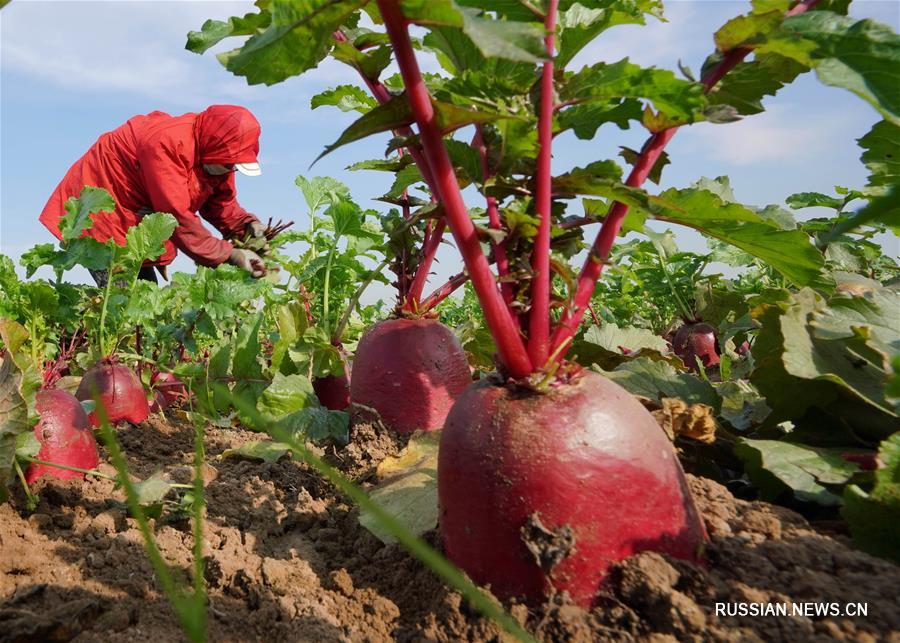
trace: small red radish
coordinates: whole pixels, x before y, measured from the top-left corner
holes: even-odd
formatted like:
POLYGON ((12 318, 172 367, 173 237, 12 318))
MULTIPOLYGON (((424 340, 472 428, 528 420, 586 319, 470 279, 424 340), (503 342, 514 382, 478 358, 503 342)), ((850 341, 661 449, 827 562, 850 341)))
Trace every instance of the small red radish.
POLYGON ((457 397, 472 381, 466 355, 452 330, 434 319, 408 319, 402 318, 379 322, 367 330, 359 342, 354 361, 350 389, 350 402, 374 408, 386 425, 401 433, 423 430, 429 431, 441 428, 448 412, 457 397))
POLYGON ((160 410, 163 410, 174 404, 184 400, 188 397, 189 393, 183 382, 177 378, 174 374, 167 372, 155 372, 151 377, 150 384, 151 388, 156 392, 154 403, 158 405, 160 410))
MULTIPOLYGON (((113 425, 121 421, 125 421, 136 424, 146 420, 149 415, 149 404, 141 382, 132 370, 107 358, 99 361, 85 373, 75 395, 80 400, 94 400, 95 391, 99 398, 98 403, 103 404, 109 421, 113 425)), ((95 426, 99 426, 99 419, 95 411, 89 414, 89 420, 95 426)))
POLYGON ((700 322, 692 322, 685 324, 678 329, 672 341, 674 353, 680 357, 686 367, 694 372, 698 372, 697 357, 706 369, 718 365, 720 361, 716 329, 709 324, 700 322))
POLYGON ((492 592, 501 599, 520 597, 535 605, 553 588, 567 591, 577 604, 589 607, 611 564, 643 550, 652 550, 688 560, 699 560, 706 538, 704 526, 694 505, 672 446, 650 413, 623 388, 597 374, 586 371, 571 384, 563 384, 543 394, 504 385, 492 377, 471 385, 458 399, 446 419, 439 450, 438 477, 441 534, 447 556, 479 584, 489 584, 492 592))
POLYGON ((317 397, 322 405, 331 410, 343 411, 347 409, 350 403, 350 381, 347 375, 331 375, 323 377, 314 378, 312 384, 317 397))
MULTIPOLYGON (((99 461, 96 442, 86 413, 78 400, 70 393, 57 389, 44 389, 36 393, 36 409, 40 416, 40 420, 34 428, 34 433, 41 447, 36 459, 84 469, 94 469, 99 461)), ((60 480, 83 478, 84 474, 41 464, 31 463, 26 472, 26 483, 31 484, 44 475, 60 480)))

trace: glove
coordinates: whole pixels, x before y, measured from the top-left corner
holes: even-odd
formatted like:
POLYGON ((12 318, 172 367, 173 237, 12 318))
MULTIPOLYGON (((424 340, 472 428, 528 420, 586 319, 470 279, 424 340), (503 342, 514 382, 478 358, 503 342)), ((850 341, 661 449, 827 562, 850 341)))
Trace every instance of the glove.
POLYGON ((268 253, 270 249, 268 241, 266 237, 267 226, 256 220, 252 220, 245 225, 244 234, 243 247, 252 250, 260 255, 264 255, 268 253))
POLYGON ((228 262, 248 272, 254 278, 259 278, 265 275, 267 271, 264 262, 258 254, 250 250, 245 249, 235 248, 231 253, 228 262))

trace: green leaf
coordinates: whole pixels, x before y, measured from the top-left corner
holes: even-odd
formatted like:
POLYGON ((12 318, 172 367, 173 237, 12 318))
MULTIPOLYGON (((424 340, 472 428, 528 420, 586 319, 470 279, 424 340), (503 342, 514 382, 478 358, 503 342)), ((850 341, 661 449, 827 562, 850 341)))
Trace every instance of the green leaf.
POLYGON ((614 381, 633 394, 656 400, 666 397, 678 398, 689 404, 701 403, 716 408, 718 404, 718 397, 710 384, 693 375, 678 372, 669 364, 663 361, 654 361, 644 356, 622 364, 612 371, 601 371, 603 375, 614 381))
POLYGON ((218 59, 228 70, 237 75, 246 77, 248 84, 274 84, 313 68, 327 55, 334 42, 332 35, 343 23, 361 7, 366 4, 366 0, 270 0, 267 8, 272 17, 265 29, 251 36, 241 48, 219 55, 218 59))
POLYGON ((584 140, 593 139, 599 127, 607 123, 613 123, 621 129, 628 129, 632 120, 640 122, 643 115, 642 103, 635 99, 615 99, 606 103, 595 101, 571 106, 561 111, 558 118, 558 123, 560 131, 571 129, 577 138, 584 140))
MULTIPOLYGON (((667 152, 663 151, 660 155, 647 176, 648 180, 659 185, 663 168, 671 162, 667 152)), ((632 149, 624 146, 620 146, 620 151, 619 155, 628 163, 633 166, 637 163, 640 155, 638 151, 632 149)))
POLYGON ((559 49, 555 58, 555 63, 560 69, 565 67, 582 49, 600 34, 613 26, 627 24, 646 24, 645 15, 651 15, 662 20, 663 7, 659 0, 636 0, 625 2, 610 2, 593 3, 589 0, 582 2, 576 2, 560 14, 559 21, 560 26, 559 49), (592 4, 601 5, 595 8, 592 4))
POLYGON ((756 387, 745 380, 724 381, 716 386, 716 391, 721 399, 719 415, 728 422, 736 429, 742 431, 747 431, 762 424, 771 411, 756 387))
POLYGON ((502 58, 509 60, 534 63, 540 62, 545 54, 543 39, 543 29, 537 25, 521 22, 495 19, 477 9, 458 5, 454 0, 401 0, 400 4, 404 15, 411 22, 428 27, 455 27, 461 29, 484 56, 502 58))
POLYGON ((225 38, 233 36, 253 35, 269 26, 271 19, 271 14, 264 9, 257 13, 248 13, 241 17, 231 17, 226 21, 208 20, 201 26, 201 30, 188 32, 186 49, 198 54, 202 54, 225 38))
POLYGON ((741 438, 733 451, 744 463, 746 471, 752 483, 760 488, 764 500, 773 501, 786 492, 792 492, 797 499, 835 507, 841 503, 840 496, 829 489, 845 485, 860 469, 857 465, 843 459, 841 455, 847 449, 826 449, 776 440, 754 440, 741 438))
MULTIPOLYGON (((757 365, 750 380, 763 394, 773 411, 767 422, 774 424, 787 420, 808 425, 823 436, 830 430, 849 427, 863 437, 882 439, 895 432, 898 420, 884 392, 888 374, 884 369, 884 355, 878 348, 880 331, 853 317, 862 313, 855 303, 842 313, 832 309, 813 291, 805 289, 794 295, 770 293, 759 303, 751 301, 752 316, 761 326, 753 347, 753 355, 757 365)), ((873 304, 867 315, 878 317, 877 306, 873 304)))
POLYGON ((392 51, 389 45, 385 44, 363 51, 354 44, 347 42, 335 42, 331 53, 334 58, 358 70, 363 77, 370 79, 377 79, 381 73, 391 62, 392 51))
POLYGON ((10 477, 15 457, 17 436, 30 430, 27 405, 20 391, 22 375, 14 366, 11 358, 0 358, 0 407, 0 502, 5 502, 8 495, 5 482, 10 477))
POLYGON ((800 209, 810 207, 825 207, 838 210, 843 207, 844 200, 842 199, 815 192, 802 192, 793 194, 787 197, 785 201, 788 206, 795 209, 800 209))
POLYGON ((844 505, 840 513, 848 523, 856 546, 872 554, 890 559, 900 564, 900 431, 881 443, 878 456, 879 467, 876 471, 874 488, 868 493, 856 485, 848 485, 843 494, 844 505))
POLYGON ((591 325, 577 343, 573 346, 572 351, 582 364, 596 364, 603 368, 610 368, 618 365, 627 360, 635 353, 655 352, 661 355, 670 353, 669 347, 666 341, 648 329, 633 327, 620 327, 614 323, 605 323, 600 326, 591 325))
POLYGON ((350 199, 350 193, 349 188, 341 182, 331 177, 314 177, 310 179, 300 175, 295 178, 295 183, 301 190, 311 213, 315 213, 322 207, 343 199, 350 199))
POLYGON ((284 417, 277 422, 278 426, 285 428, 300 439, 319 441, 333 440, 339 444, 346 445, 349 441, 349 414, 342 411, 335 411, 319 406, 311 406, 292 413, 284 417))
POLYGON ((335 88, 329 89, 313 96, 311 100, 311 108, 315 109, 324 105, 336 106, 343 112, 356 111, 362 113, 366 113, 378 105, 377 101, 360 87, 353 85, 341 85, 335 88))
POLYGON ((263 440, 259 441, 253 441, 242 444, 236 448, 227 449, 218 457, 223 458, 235 458, 259 461, 270 463, 274 463, 281 459, 286 455, 290 456, 292 453, 289 445, 283 443, 270 440, 263 440))
POLYGON ((883 191, 890 186, 900 185, 900 125, 883 120, 874 125, 868 133, 857 141, 864 151, 860 159, 869 170, 868 187, 879 188, 883 191))
POLYGON ((405 95, 392 97, 388 102, 378 105, 363 115, 348 127, 335 142, 327 146, 323 152, 316 158, 316 162, 327 154, 342 146, 377 133, 393 130, 409 125, 413 122, 412 113, 405 95))
MULTIPOLYGON (((370 493, 372 499, 414 534, 421 535, 435 528, 438 521, 437 466, 440 431, 416 434, 397 457, 386 458, 379 465, 377 471, 380 481, 370 493)), ((371 514, 362 510, 358 521, 386 545, 396 541, 371 514)))
POLYGON ((122 258, 136 272, 145 261, 157 259, 165 250, 164 241, 169 239, 177 226, 176 218, 171 214, 155 212, 142 217, 139 224, 128 229, 122 258))
MULTIPOLYGON (((735 108, 739 114, 750 115, 764 111, 762 101, 765 96, 774 96, 781 88, 790 83, 800 74, 809 68, 790 58, 773 53, 768 54, 760 53, 755 56, 753 60, 740 62, 714 86, 707 96, 711 105, 728 105, 735 108)), ((721 60, 723 54, 715 54, 706 62, 705 67, 713 65, 721 60)))
POLYGON ((644 68, 629 62, 627 58, 613 64, 597 63, 573 74, 567 74, 559 89, 560 100, 563 104, 572 105, 596 102, 606 103, 613 99, 631 98, 647 100, 674 125, 692 122, 701 114, 706 102, 701 84, 677 78, 672 71, 650 68, 644 68))
POLYGON ((821 287, 828 287, 828 281, 823 277, 824 257, 805 233, 799 230, 782 230, 773 221, 746 207, 736 203, 727 203, 710 191, 693 187, 686 189, 670 189, 663 192, 657 197, 648 201, 644 212, 656 219, 689 227, 734 246, 765 262, 797 286, 815 285, 821 287))
POLYGON ((890 122, 900 125, 900 93, 896 90, 900 83, 900 37, 888 27, 868 19, 856 21, 852 18, 827 11, 814 11, 786 18, 779 29, 768 35, 764 43, 758 46, 758 51, 772 51, 792 58, 805 65, 815 68, 819 80, 825 84, 845 88, 867 101, 890 122))
POLYGON ((280 373, 276 373, 271 383, 263 392, 257 403, 257 408, 262 415, 270 420, 279 420, 297 411, 310 407, 314 407, 319 405, 310 380, 302 375, 293 375, 285 376, 280 373))
POLYGON ((59 226, 63 245, 82 236, 84 232, 92 227, 91 215, 100 212, 113 212, 116 206, 112 196, 105 189, 85 185, 78 198, 70 196, 65 203, 66 214, 60 220, 59 226))
POLYGON ((260 379, 262 375, 262 367, 259 360, 261 352, 259 338, 260 329, 263 321, 263 314, 256 314, 239 325, 235 341, 235 345, 232 368, 232 375, 239 379, 260 379))
POLYGON ((146 506, 152 506, 161 504, 168 493, 174 488, 173 483, 165 479, 160 471, 143 481, 133 481, 132 483, 136 493, 139 504, 146 506))

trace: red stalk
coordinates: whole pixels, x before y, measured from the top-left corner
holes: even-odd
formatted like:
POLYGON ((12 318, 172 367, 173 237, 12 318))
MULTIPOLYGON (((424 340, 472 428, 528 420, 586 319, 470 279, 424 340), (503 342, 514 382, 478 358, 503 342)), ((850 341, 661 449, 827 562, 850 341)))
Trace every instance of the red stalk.
POLYGON ((396 0, 377 0, 405 84, 407 98, 419 130, 425 156, 432 171, 439 200, 443 206, 446 218, 483 309, 486 320, 498 349, 500 359, 510 375, 515 378, 524 378, 533 372, 531 361, 513 322, 512 316, 506 306, 480 245, 474 225, 469 216, 453 168, 443 142, 442 134, 435 121, 435 114, 429 93, 424 83, 407 30, 407 23, 396 0))
MULTIPOLYGON (((496 242, 492 240, 492 242, 498 275, 501 279, 500 287, 504 300, 508 305, 512 302, 514 294, 512 284, 501 280, 509 273, 509 264, 504 241, 496 242)), ((472 143, 478 148, 481 165, 483 181, 485 185, 491 174, 488 163, 487 148, 483 138, 482 130, 480 125, 476 125, 476 133, 472 143)), ((502 225, 495 196, 486 196, 486 210, 488 215, 489 225, 492 229, 500 230, 502 225)))
MULTIPOLYGON (((552 343, 554 353, 560 361, 566 352, 560 349, 570 342, 583 318, 599 277, 629 207, 616 201, 604 220, 579 276, 575 294, 570 305, 564 312, 554 333, 552 343)), ((646 179, 668 142, 672 139, 679 128, 674 127, 653 134, 646 142, 638 159, 626 181, 626 185, 639 188, 646 179)), ((752 50, 748 48, 737 48, 725 54, 722 60, 701 79, 706 94, 727 73, 745 58, 752 50)), ((786 16, 799 15, 817 4, 818 0, 803 0, 787 12, 786 16)))
POLYGON ((537 159, 535 186, 535 210, 540 220, 532 258, 531 308, 529 316, 529 329, 528 352, 533 365, 540 368, 547 362, 550 348, 550 318, 549 314, 551 277, 550 268, 551 196, 552 179, 551 166, 553 132, 552 127, 554 107, 554 47, 558 0, 550 0, 544 23, 547 60, 543 63, 538 128, 539 151, 537 159))
MULTIPOLYGON (((433 192, 435 191, 432 173, 424 156, 419 146, 414 145, 410 145, 406 148, 417 165, 426 183, 433 192)), ((375 99, 381 104, 388 102, 392 97, 387 88, 376 78, 370 78, 363 73, 362 70, 357 67, 355 67, 375 99)), ((414 132, 408 127, 401 127, 394 131, 395 135, 406 137, 414 136, 414 132)), ((333 32, 333 38, 340 42, 348 42, 347 38, 340 30, 333 32)))
POLYGON ((437 221, 422 247, 422 256, 406 298, 404 305, 404 310, 413 311, 420 309, 419 303, 432 265, 442 239, 446 225, 445 219, 441 218, 437 221))
POLYGON ((423 313, 431 310, 461 286, 468 280, 468 276, 464 271, 452 277, 443 285, 438 288, 430 295, 419 303, 419 311, 423 313))

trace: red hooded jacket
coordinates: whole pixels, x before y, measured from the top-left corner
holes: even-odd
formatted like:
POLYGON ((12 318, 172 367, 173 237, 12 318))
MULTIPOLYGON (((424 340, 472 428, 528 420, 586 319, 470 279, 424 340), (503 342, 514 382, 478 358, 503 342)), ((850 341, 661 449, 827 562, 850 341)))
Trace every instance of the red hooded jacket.
POLYGON ((85 185, 108 190, 117 202, 115 212, 94 213, 92 228, 85 233, 102 242, 111 238, 123 246, 127 229, 140 223, 140 213, 169 212, 175 216, 178 225, 163 254, 152 264, 166 265, 172 262, 179 248, 200 265, 215 266, 228 260, 233 247, 229 242, 215 237, 203 226, 197 212, 227 239, 242 232, 247 222, 257 220, 237 203, 234 172, 213 176, 203 169, 203 164, 257 163, 260 129, 258 121, 247 109, 238 106, 214 105, 199 113, 190 113, 174 117, 159 111, 133 117, 120 127, 102 135, 82 157, 74 163, 49 199, 38 219, 59 239, 59 221, 65 213, 64 204, 69 197, 78 196, 85 185))

